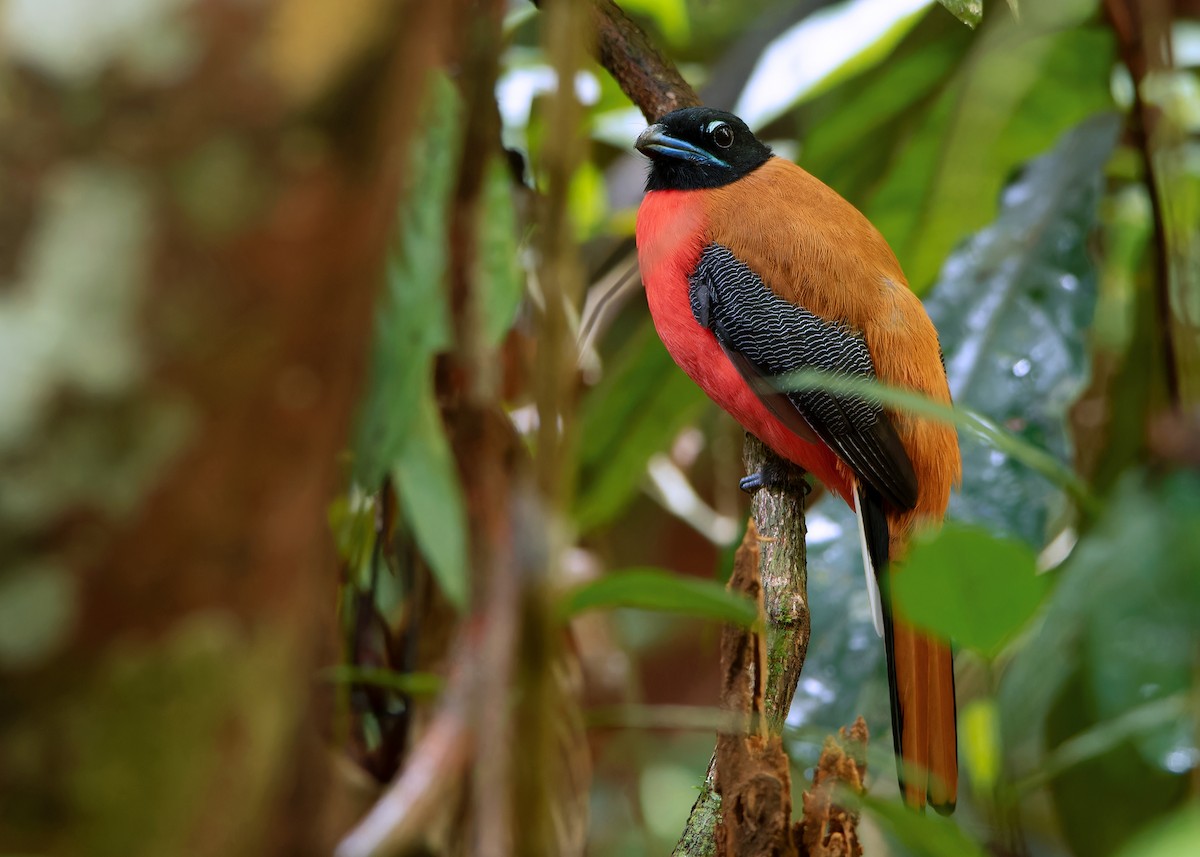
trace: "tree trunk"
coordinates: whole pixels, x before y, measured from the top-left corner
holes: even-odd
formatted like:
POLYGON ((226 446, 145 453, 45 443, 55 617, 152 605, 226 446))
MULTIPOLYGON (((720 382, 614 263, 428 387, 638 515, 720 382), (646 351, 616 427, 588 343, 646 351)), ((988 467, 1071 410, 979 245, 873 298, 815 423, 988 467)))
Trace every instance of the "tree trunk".
POLYGON ((52 854, 205 855, 326 853, 344 821, 316 811, 330 802, 319 737, 308 720, 316 663, 330 660, 336 567, 325 518, 357 396, 379 265, 399 178, 394 169, 429 66, 443 52, 450 4, 292 0, 254 4, 208 0, 132 4, 106 11, 80 3, 10 2, 4 9, 0 247, 0 631, 0 849, 52 854), (64 4, 78 12, 65 32, 60 17, 64 4))

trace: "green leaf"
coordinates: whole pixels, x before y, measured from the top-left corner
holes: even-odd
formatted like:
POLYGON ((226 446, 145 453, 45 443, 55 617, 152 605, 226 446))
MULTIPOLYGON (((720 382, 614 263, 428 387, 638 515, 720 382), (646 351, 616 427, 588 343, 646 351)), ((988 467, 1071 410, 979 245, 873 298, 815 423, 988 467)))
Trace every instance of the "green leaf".
POLYGON ((518 262, 519 249, 513 199, 513 178, 505 162, 499 156, 490 159, 483 187, 478 233, 478 282, 484 339, 487 346, 496 347, 505 339, 524 293, 524 274, 518 262))
POLYGON ((427 379, 425 391, 417 405, 410 431, 396 460, 393 476, 402 511, 411 525, 414 536, 436 579, 451 602, 460 609, 466 608, 468 589, 466 512, 453 455, 446 438, 433 392, 431 380, 427 379))
POLYGON ((942 6, 962 22, 971 28, 975 28, 982 21, 983 7, 983 0, 939 0, 942 6))
POLYGON ((1051 770, 1061 769, 1065 758, 1080 774, 1061 778, 1060 788, 1074 790, 1062 798, 1077 807, 1073 828, 1084 837, 1102 794, 1115 796, 1103 811, 1107 828, 1091 840, 1119 844, 1119 817, 1131 818, 1141 810, 1120 794, 1131 776, 1147 781, 1140 795, 1156 800, 1149 786, 1168 794, 1172 775, 1192 759, 1197 712, 1192 708, 1185 717, 1156 718, 1150 704, 1194 692, 1195 651, 1200 650, 1200 579, 1195 573, 1195 557, 1200 555, 1200 476, 1181 472, 1158 479, 1131 472, 1114 489, 1112 505, 1081 540, 1068 561, 1043 615, 1008 667, 998 691, 1005 745, 1012 751, 1016 771, 1029 774, 1039 770, 1043 734, 1052 747, 1051 770), (1110 750, 1114 734, 1122 743, 1110 750))
POLYGON ((1146 830, 1120 850, 1119 857, 1180 857, 1184 855, 1200 854, 1200 808, 1190 804, 1165 821, 1158 820, 1147 826, 1146 830))
POLYGON ((1109 29, 1070 26, 1092 10, 1080 11, 1078 1, 1039 5, 1020 26, 1007 17, 983 29, 967 58, 945 84, 916 130, 893 155, 890 171, 865 210, 890 243, 916 291, 926 290, 949 252, 963 236, 987 223, 1004 181, 1020 163, 1046 149, 1059 134, 1095 112, 1111 107, 1109 80, 1113 51, 1109 29))
POLYGON ((889 578, 899 612, 916 625, 936 632, 993 658, 1034 614, 1048 587, 1048 579, 1037 574, 1035 554, 1018 540, 995 537, 983 529, 948 522, 937 534, 916 537, 900 572, 889 578))
MULTIPOLYGON (((363 491, 373 491, 387 473, 393 475, 401 510, 423 555, 449 599, 461 609, 467 601, 466 516, 455 464, 442 424, 432 388, 433 357, 450 344, 445 278, 448 259, 448 214, 459 149, 461 107, 455 87, 446 77, 435 74, 431 81, 420 126, 424 131, 413 141, 408 174, 412 180, 397 218, 396 232, 387 261, 386 284, 377 312, 370 379, 355 438, 354 481, 363 491)), ((490 287, 499 293, 485 301, 485 325, 489 334, 501 326, 496 319, 511 307, 513 289, 496 258, 505 248, 496 246, 502 230, 513 223, 498 210, 496 232, 485 233, 481 255, 490 287)), ((490 180, 485 189, 485 203, 494 202, 496 190, 490 180)))
MULTIPOLYGON (((862 5, 853 3, 830 4, 783 31, 763 51, 750 78, 733 110, 753 129, 768 125, 798 105, 863 74, 888 59, 913 28, 927 16, 926 3, 907 2, 888 7, 877 7, 869 22, 865 20, 862 5), (796 56, 814 55, 812 62, 797 63, 796 56), (844 38, 830 39, 829 33, 844 33, 844 38)), ((867 108, 856 108, 853 112, 860 113, 867 108)))
POLYGON ((758 620, 757 605, 751 600, 729 591, 714 581, 680 576, 659 569, 636 568, 607 574, 566 592, 560 603, 560 612, 565 618, 591 609, 632 608, 682 614, 736 624, 745 627, 752 627, 758 620))
POLYGON ((700 414, 708 401, 701 390, 673 363, 647 318, 600 383, 590 390, 583 401, 580 424, 581 487, 575 511, 576 525, 584 532, 605 524, 620 514, 644 482, 646 465, 651 456, 667 448, 677 433, 700 414))
POLYGON ((774 382, 781 391, 821 390, 847 396, 859 397, 897 411, 909 413, 950 424, 969 432, 993 451, 1009 456, 1054 484, 1063 487, 1089 512, 1099 508, 1096 500, 1080 478, 1051 454, 999 427, 985 417, 958 406, 946 405, 914 391, 884 385, 872 379, 837 375, 831 372, 814 370, 801 370, 774 378, 774 382))
POLYGON ((926 857, 984 857, 984 852, 970 837, 951 820, 929 815, 916 813, 897 802, 887 802, 864 796, 862 802, 864 810, 872 816, 883 830, 901 843, 909 853, 926 857))
POLYGON ((432 356, 448 345, 450 336, 444 285, 447 257, 448 207, 459 147, 459 116, 461 112, 456 89, 444 76, 432 76, 421 126, 425 132, 413 139, 408 174, 412 180, 397 219, 395 236, 387 262, 386 285, 377 310, 369 383, 355 434, 354 476, 359 485, 375 487, 400 455, 424 380, 430 373, 432 356))
POLYGON ((972 700, 962 707, 959 713, 960 749, 970 775, 973 792, 978 795, 992 795, 1001 772, 1002 762, 998 711, 994 700, 986 697, 972 700))
MULTIPOLYGON (((926 307, 940 334, 948 376, 955 401, 1010 429, 1019 438, 1049 453, 1065 469, 1073 458, 1067 427, 1067 413, 1089 381, 1088 337, 1096 303, 1097 275, 1089 250, 1103 184, 1103 172, 1121 124, 1115 115, 1094 117, 1063 136, 1052 150, 1028 164, 1002 195, 1000 211, 993 224, 977 233, 947 260, 938 283, 926 298, 926 307)), ((951 515, 1019 536, 1038 549, 1044 543, 1049 519, 1062 507, 1060 492, 1035 477, 1010 451, 963 435, 963 490, 952 500, 951 515)))
POLYGON ((942 13, 926 14, 884 63, 855 77, 799 109, 798 123, 805 128, 800 164, 861 208, 887 174, 894 156, 924 120, 930 101, 941 91, 973 41, 970 32, 942 13))
POLYGON ((572 175, 568 193, 569 211, 576 235, 581 242, 600 231, 606 220, 608 207, 604 175, 591 160, 582 162, 572 175))
POLYGON ((643 15, 653 20, 665 38, 673 44, 686 44, 690 33, 690 22, 686 0, 622 0, 620 7, 628 13, 643 15))

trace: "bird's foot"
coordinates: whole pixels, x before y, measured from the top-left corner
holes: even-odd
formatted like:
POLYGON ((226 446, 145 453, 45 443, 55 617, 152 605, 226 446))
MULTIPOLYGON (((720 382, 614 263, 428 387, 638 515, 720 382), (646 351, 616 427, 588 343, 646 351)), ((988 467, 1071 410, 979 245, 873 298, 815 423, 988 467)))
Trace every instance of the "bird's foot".
POLYGON ((739 486, 744 492, 752 494, 764 488, 779 490, 787 490, 798 491, 802 496, 806 496, 812 491, 812 487, 805 478, 804 471, 797 467, 781 460, 772 458, 755 472, 743 477, 739 482, 739 486))

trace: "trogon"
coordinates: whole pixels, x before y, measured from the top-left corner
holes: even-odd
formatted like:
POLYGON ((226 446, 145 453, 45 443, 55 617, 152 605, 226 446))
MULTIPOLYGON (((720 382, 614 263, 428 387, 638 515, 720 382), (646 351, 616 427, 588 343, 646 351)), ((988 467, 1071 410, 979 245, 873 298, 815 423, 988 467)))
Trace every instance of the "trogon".
POLYGON ((817 390, 791 391, 778 378, 807 368, 917 391, 945 404, 950 398, 937 332, 883 237, 855 207, 799 166, 774 155, 736 115, 707 108, 685 108, 668 114, 641 134, 635 145, 650 161, 645 197, 638 211, 636 231, 639 264, 654 325, 675 362, 720 406, 779 455, 816 476, 856 511, 877 631, 885 638, 894 736, 902 792, 909 806, 952 812, 957 794, 957 749, 953 667, 950 645, 913 628, 891 605, 885 576, 896 573, 914 529, 941 521, 962 468, 955 430, 945 424, 889 410, 862 398, 817 390))

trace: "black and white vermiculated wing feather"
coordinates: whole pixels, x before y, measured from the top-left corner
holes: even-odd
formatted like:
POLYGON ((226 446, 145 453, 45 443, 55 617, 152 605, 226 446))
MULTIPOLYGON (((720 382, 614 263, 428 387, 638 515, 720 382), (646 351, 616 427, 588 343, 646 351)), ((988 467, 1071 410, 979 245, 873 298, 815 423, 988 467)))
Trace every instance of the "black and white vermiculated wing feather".
POLYGON ((810 368, 845 377, 875 378, 875 369, 866 343, 861 335, 844 325, 820 317, 779 297, 764 285, 760 277, 726 247, 712 243, 705 248, 689 282, 690 305, 696 321, 713 332, 727 355, 765 405, 791 430, 809 440, 820 438, 871 488, 899 509, 912 509, 917 499, 917 482, 910 459, 882 407, 861 398, 822 391, 781 391, 773 378, 810 368))

